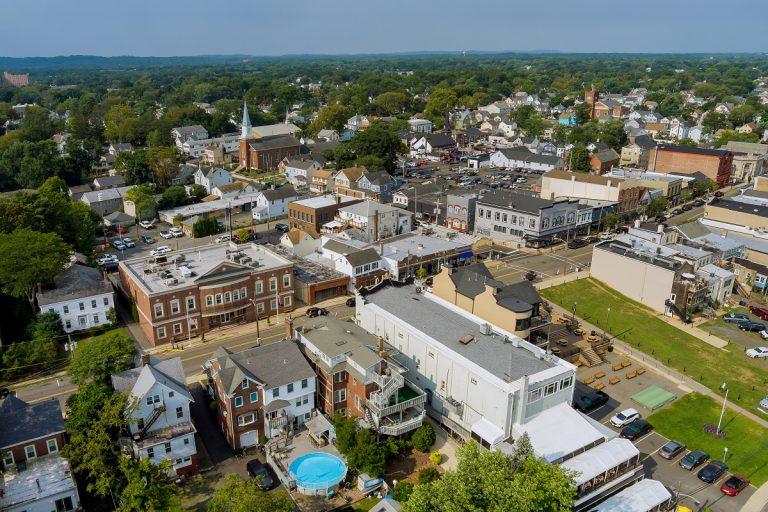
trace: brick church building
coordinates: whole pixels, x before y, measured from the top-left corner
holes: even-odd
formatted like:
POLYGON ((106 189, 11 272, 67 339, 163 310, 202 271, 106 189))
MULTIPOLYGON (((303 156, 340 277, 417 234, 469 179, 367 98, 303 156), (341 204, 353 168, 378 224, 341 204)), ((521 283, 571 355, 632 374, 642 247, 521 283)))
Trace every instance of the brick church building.
POLYGON ((274 135, 262 137, 254 137, 247 107, 244 103, 241 137, 238 154, 240 166, 244 168, 273 169, 285 158, 290 158, 300 155, 301 142, 292 135, 274 135))

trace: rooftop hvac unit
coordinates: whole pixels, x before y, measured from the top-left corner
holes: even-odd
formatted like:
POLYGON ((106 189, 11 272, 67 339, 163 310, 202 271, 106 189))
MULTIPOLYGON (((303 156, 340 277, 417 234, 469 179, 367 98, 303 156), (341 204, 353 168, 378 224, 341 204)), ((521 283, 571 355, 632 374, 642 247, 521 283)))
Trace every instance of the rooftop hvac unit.
POLYGON ((491 324, 485 323, 482 327, 482 333, 485 335, 489 336, 493 334, 493 332, 491 324))

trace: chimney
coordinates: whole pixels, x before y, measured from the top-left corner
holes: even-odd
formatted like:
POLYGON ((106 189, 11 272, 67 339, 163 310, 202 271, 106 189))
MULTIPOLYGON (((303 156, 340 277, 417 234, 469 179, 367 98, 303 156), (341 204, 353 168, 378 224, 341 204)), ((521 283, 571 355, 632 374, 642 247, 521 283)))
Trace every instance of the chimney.
POLYGON ((340 205, 341 201, 340 195, 336 195, 336 204, 337 206, 340 205))
POLYGON ((664 232, 664 225, 660 223, 657 227, 657 232, 660 234, 664 232))
POLYGON ((379 219, 378 212, 376 212, 373 217, 373 238, 372 242, 374 242, 378 240, 379 236, 379 219))
POLYGON ((146 353, 142 354, 141 355, 141 365, 144 366, 149 365, 150 363, 150 355, 146 353))
POLYGON ((386 353, 384 347, 384 341, 382 337, 378 335, 377 340, 377 345, 378 355, 382 358, 386 356, 386 353))
POLYGON ((285 320, 286 336, 286 337, 290 339, 293 338, 293 319, 291 315, 288 315, 285 320))

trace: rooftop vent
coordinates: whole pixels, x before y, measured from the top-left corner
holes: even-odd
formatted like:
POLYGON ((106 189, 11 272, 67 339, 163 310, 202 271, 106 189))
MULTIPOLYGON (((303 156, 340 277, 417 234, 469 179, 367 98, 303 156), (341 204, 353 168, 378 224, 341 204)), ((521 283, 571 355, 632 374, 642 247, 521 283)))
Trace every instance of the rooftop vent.
POLYGON ((460 338, 459 337, 459 342, 465 345, 466 345, 473 341, 474 340, 474 336, 472 335, 466 335, 460 338))

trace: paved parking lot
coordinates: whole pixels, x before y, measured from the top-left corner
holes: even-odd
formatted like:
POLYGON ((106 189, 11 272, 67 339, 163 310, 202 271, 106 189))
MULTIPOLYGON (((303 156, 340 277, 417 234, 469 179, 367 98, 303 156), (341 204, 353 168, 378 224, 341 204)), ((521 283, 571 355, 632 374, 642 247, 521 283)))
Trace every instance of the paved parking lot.
MULTIPOLYGON (((643 456, 646 476, 661 481, 670 489, 694 497, 682 499, 680 503, 696 510, 694 499, 703 505, 706 501, 708 507, 717 512, 731 512, 739 510, 756 489, 751 486, 735 497, 729 497, 722 494, 719 489, 728 474, 712 484, 706 484, 698 479, 696 474, 702 466, 691 472, 683 469, 677 464, 687 451, 670 461, 659 456, 657 452, 669 440, 656 432, 652 432, 634 442, 643 456)), ((626 379, 626 371, 638 369, 639 364, 631 359, 633 365, 616 373, 612 369, 612 364, 627 358, 615 353, 609 353, 608 363, 592 368, 579 368, 577 375, 576 397, 591 390, 581 381, 600 370, 607 375, 600 380, 606 383, 605 392, 611 397, 607 404, 589 413, 590 417, 619 432, 609 424, 610 417, 629 407, 638 410, 644 419, 653 412, 631 400, 631 397, 650 386, 658 386, 680 397, 692 390, 648 368, 644 374, 629 380, 626 379), (621 378, 620 382, 611 386, 606 381, 615 374, 621 378)), ((711 453, 711 459, 722 459, 722 454, 711 453)))

